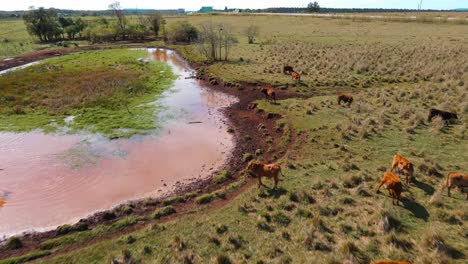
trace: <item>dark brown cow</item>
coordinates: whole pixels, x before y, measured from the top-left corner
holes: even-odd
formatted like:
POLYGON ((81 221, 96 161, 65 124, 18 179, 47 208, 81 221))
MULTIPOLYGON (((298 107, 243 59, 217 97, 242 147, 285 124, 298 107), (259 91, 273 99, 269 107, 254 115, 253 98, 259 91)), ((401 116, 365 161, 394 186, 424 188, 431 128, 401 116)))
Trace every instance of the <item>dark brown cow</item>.
POLYGON ((283 68, 283 72, 284 74, 288 74, 288 75, 292 73, 293 71, 294 73, 294 70, 292 66, 285 65, 283 68))
POLYGON ((261 180, 262 177, 273 178, 275 183, 273 188, 277 188, 277 185, 279 181, 279 175, 281 172, 281 167, 280 165, 276 163, 267 164, 257 161, 253 160, 248 163, 247 169, 251 171, 258 179, 258 185, 259 187, 263 185, 262 181, 261 180))
POLYGON ((385 173, 376 191, 377 194, 382 185, 385 185, 389 192, 389 194, 392 198, 392 204, 395 205, 395 199, 396 201, 396 205, 398 205, 401 197, 401 193, 403 188, 400 180, 397 176, 390 172, 385 172, 385 173))
POLYGON ((276 103, 276 92, 271 88, 264 88, 260 91, 265 95, 265 100, 266 100, 271 103, 272 102, 276 103))
POLYGON ((340 93, 342 94, 338 94, 338 98, 337 101, 338 105, 341 105, 342 100, 343 102, 348 104, 348 107, 350 107, 353 101, 353 96, 350 94, 340 93))
POLYGON ((464 191, 466 195, 466 199, 468 199, 468 193, 463 190, 464 188, 468 188, 468 174, 466 174, 458 172, 452 172, 448 174, 447 173, 445 185, 448 189, 448 195, 450 198, 450 192, 451 188, 456 187, 458 187, 463 193, 464 191))
POLYGON ((432 108, 433 109, 430 109, 428 117, 428 122, 431 122, 434 117, 438 116, 442 118, 446 123, 447 124, 450 119, 458 119, 458 118, 457 114, 449 112, 436 109, 432 108))
POLYGON ((411 161, 400 155, 396 154, 395 156, 394 154, 393 160, 391 166, 391 171, 394 172, 395 170, 399 173, 401 173, 406 176, 406 184, 409 184, 410 180, 413 176, 414 172, 414 167, 411 161))
POLYGON ((300 80, 301 79, 300 75, 296 72, 292 72, 291 74, 292 80, 300 80))

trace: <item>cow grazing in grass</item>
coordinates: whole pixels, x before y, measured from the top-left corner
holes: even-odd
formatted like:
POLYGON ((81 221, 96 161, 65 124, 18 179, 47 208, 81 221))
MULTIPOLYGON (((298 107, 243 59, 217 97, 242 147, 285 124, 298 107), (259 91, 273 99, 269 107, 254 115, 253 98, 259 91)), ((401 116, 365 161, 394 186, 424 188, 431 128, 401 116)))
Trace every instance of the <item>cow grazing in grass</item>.
POLYGON ((468 174, 466 174, 458 172, 452 172, 448 174, 447 173, 446 179, 445 186, 448 190, 448 194, 449 198, 451 196, 450 192, 451 188, 456 187, 457 187, 463 192, 466 194, 466 199, 468 199, 468 192, 463 188, 468 188, 468 174))
POLYGON ((276 94, 274 90, 270 88, 264 88, 260 91, 265 95, 265 100, 266 100, 271 103, 272 102, 276 103, 276 94))
POLYGON ((273 178, 275 184, 274 185, 275 190, 279 181, 279 175, 281 172, 281 167, 279 164, 275 163, 268 164, 253 160, 248 163, 247 169, 253 173, 258 179, 258 185, 259 187, 263 185, 261 178, 264 177, 269 178, 273 178))
POLYGON ((337 101, 338 105, 341 105, 341 102, 347 103, 348 105, 348 107, 350 107, 353 101, 353 96, 350 94, 340 93, 342 94, 338 94, 338 98, 337 101))
POLYGON ((458 118, 457 114, 449 112, 436 109, 432 108, 433 109, 430 109, 428 117, 428 122, 431 122, 433 118, 438 116, 442 118, 446 123, 447 124, 450 119, 458 119, 458 118))
POLYGON ((291 73, 292 80, 296 80, 300 81, 300 77, 301 78, 299 74, 300 73, 294 72, 291 73))
POLYGON ((390 172, 385 172, 385 173, 376 191, 377 194, 382 185, 385 185, 389 192, 389 194, 392 198, 392 204, 394 205, 398 205, 400 200, 402 189, 403 189, 402 184, 400 180, 397 176, 390 172), (396 199, 396 204, 395 202, 396 199))
POLYGON ((376 262, 372 262, 372 264, 412 264, 412 262, 400 261, 374 261, 376 262))
POLYGON ((285 65, 284 67, 283 65, 283 72, 284 74, 288 74, 288 75, 292 73, 293 71, 294 73, 294 70, 292 66, 285 65))
POLYGON ((400 175, 401 173, 406 176, 406 184, 409 184, 410 180, 413 176, 414 171, 414 167, 413 163, 404 157, 400 155, 396 154, 398 155, 394 155, 393 160, 391 166, 391 171, 393 172, 396 170, 400 175))

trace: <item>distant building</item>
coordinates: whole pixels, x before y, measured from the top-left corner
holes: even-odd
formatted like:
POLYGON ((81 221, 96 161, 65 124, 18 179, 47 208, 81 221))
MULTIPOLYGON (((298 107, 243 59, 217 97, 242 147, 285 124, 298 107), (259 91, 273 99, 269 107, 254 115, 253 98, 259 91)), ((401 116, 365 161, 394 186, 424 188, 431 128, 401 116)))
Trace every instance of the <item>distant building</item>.
POLYGON ((214 11, 213 7, 204 6, 198 11, 201 13, 207 13, 212 12, 214 11))
POLYGON ((177 14, 185 14, 185 9, 181 8, 177 9, 177 14))

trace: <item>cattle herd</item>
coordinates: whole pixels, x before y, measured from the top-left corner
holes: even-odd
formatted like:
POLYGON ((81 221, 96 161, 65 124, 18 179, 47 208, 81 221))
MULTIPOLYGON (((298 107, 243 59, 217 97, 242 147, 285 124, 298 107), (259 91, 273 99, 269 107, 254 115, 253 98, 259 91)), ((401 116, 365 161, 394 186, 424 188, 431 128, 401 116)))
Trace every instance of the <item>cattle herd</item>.
MULTIPOLYGON (((385 172, 375 192, 379 194, 379 190, 384 184, 387 189, 392 200, 392 205, 399 205, 400 200, 403 189, 403 185, 399 176, 395 175, 394 173, 405 177, 405 183, 408 187, 410 183, 414 178, 414 164, 408 159, 398 154, 395 154, 389 170, 385 172)), ((258 178, 258 185, 260 188, 263 184, 261 180, 263 176, 274 180, 274 188, 277 188, 281 171, 281 166, 277 163, 273 163, 269 164, 254 160, 248 162, 247 169, 258 178)), ((457 172, 449 172, 446 177, 444 187, 448 188, 448 196, 451 196, 450 192, 451 188, 457 187, 466 194, 466 199, 468 199, 468 192, 464 189, 468 187, 468 174, 457 172)), ((432 108, 429 112, 428 118, 428 122, 431 122, 433 118, 438 117, 442 119, 447 126, 450 119, 458 119, 457 114, 432 108)), ((354 100, 352 94, 343 93, 338 94, 337 103, 339 106, 343 102, 349 108, 354 100)), ((271 103, 276 103, 276 92, 271 88, 264 88, 260 90, 264 95, 266 100, 271 103)), ((290 74, 293 80, 300 81, 300 75, 294 71, 293 67, 287 65, 283 67, 283 74, 290 74)), ((372 264, 411 264, 411 262, 391 261, 377 261, 372 264)))
MULTIPOLYGON (((390 168, 390 171, 386 171, 377 188, 376 192, 378 193, 383 184, 388 189, 389 194, 392 198, 392 204, 398 205, 400 200, 403 189, 403 185, 399 177, 393 173, 400 175, 405 176, 405 182, 408 187, 414 176, 414 165, 409 159, 397 154, 393 158, 390 168)), ((281 166, 277 163, 268 164, 257 161, 250 161, 246 168, 257 177, 259 188, 262 184, 261 177, 273 178, 275 183, 274 187, 276 188, 279 181, 279 174, 281 171, 281 166)), ((444 187, 448 188, 448 194, 449 198, 451 188, 457 187, 466 194, 466 199, 468 199, 468 193, 463 189, 468 187, 468 174, 457 172, 450 172, 446 177, 444 187)), ((457 114, 432 108, 429 112, 428 118, 428 122, 431 122, 433 118, 438 117, 442 119, 447 126, 449 119, 458 119, 457 114)), ((337 100, 339 106, 342 102, 350 108, 354 99, 351 94, 343 93, 339 93, 337 100)), ((264 95, 266 100, 271 103, 276 103, 276 92, 271 88, 264 88, 260 90, 264 95)), ((300 80, 300 75, 294 71, 293 66, 285 65, 282 72, 291 76, 293 80, 300 80)))

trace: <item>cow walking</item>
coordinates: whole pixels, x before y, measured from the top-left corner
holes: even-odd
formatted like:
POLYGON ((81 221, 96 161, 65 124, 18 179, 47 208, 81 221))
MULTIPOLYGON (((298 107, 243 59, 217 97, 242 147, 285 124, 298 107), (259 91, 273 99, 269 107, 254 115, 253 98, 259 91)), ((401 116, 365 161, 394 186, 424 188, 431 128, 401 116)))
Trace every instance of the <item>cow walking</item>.
POLYGON ((391 166, 391 170, 392 172, 396 171, 400 174, 402 174, 406 176, 406 184, 408 184, 409 186, 410 179, 413 178, 414 171, 414 167, 412 162, 406 158, 400 155, 396 154, 395 156, 394 154, 393 160, 391 166))
POLYGON ((438 116, 439 117, 443 119, 447 125, 450 119, 458 119, 458 117, 456 113, 453 113, 436 109, 432 108, 433 109, 430 109, 428 117, 428 122, 431 122, 433 118, 438 116))
POLYGON ((269 88, 264 88, 260 91, 265 95, 265 100, 266 100, 271 103, 272 102, 276 103, 276 93, 273 89, 269 88))
POLYGON ((376 191, 377 194, 382 185, 385 185, 389 192, 389 194, 392 198, 392 204, 395 205, 399 205, 399 202, 401 197, 402 189, 403 189, 402 184, 400 180, 397 176, 390 172, 385 172, 385 173, 376 191), (396 204, 395 202, 396 199, 396 204))
POLYGON ((301 77, 300 77, 299 73, 295 72, 292 72, 291 74, 292 80, 295 80, 300 81, 301 77))
POLYGON ((446 175, 445 187, 447 187, 448 191, 448 196, 451 197, 450 191, 452 187, 457 187, 463 192, 466 194, 466 199, 468 199, 468 192, 464 190, 464 188, 468 188, 468 174, 464 174, 459 172, 452 172, 446 175))
POLYGON ((348 105, 348 107, 350 107, 353 101, 353 96, 350 94, 340 93, 342 94, 338 94, 338 98, 337 101, 338 105, 341 105, 341 102, 347 103, 348 105))
POLYGON ((247 169, 251 171, 258 179, 258 185, 259 187, 263 185, 261 178, 264 177, 269 178, 273 178, 275 184, 274 185, 275 190, 279 181, 279 175, 281 172, 281 167, 279 164, 275 163, 268 164, 253 160, 248 163, 247 169))
POLYGON ((284 67, 283 65, 283 73, 289 75, 293 72, 294 72, 294 70, 292 66, 285 65, 284 67))

